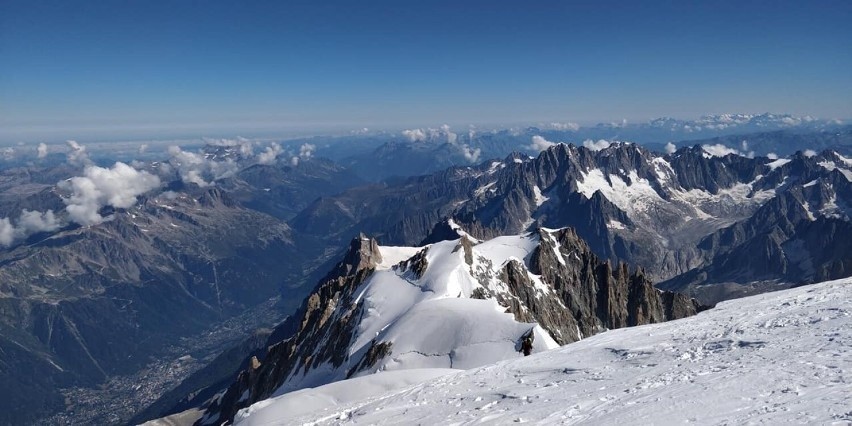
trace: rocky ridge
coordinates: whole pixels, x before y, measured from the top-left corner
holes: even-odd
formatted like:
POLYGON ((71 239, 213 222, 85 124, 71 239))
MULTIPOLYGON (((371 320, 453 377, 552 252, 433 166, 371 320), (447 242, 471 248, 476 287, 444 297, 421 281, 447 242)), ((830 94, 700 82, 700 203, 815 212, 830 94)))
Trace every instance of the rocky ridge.
POLYGON ((299 312, 280 327, 294 331, 287 339, 271 343, 266 353, 238 374, 237 380, 210 402, 198 424, 218 424, 232 419, 237 410, 272 395, 388 369, 402 369, 417 366, 465 368, 481 364, 480 349, 499 357, 516 351, 520 337, 534 330, 539 348, 573 342, 608 329, 665 321, 692 315, 704 308, 684 295, 658 291, 640 270, 630 272, 625 264, 613 265, 597 257, 572 229, 541 229, 529 234, 482 242, 461 231, 451 240, 439 241, 421 248, 380 247, 376 240, 360 236, 352 241, 347 255, 307 298, 299 312), (445 346, 431 342, 435 333, 451 335, 437 339, 455 342, 445 346), (417 337, 404 332, 408 323, 418 323, 417 337), (411 297, 403 308, 386 300, 411 297), (441 318, 444 323, 432 325, 424 318, 441 318), (506 334, 501 344, 487 339, 506 334), (469 315, 487 315, 469 324, 469 315), (456 329, 464 329, 464 339, 455 334, 456 329))
MULTIPOLYGON (((424 241, 440 218, 451 217, 478 239, 525 232, 536 227, 573 227, 595 252, 615 263, 621 261, 642 266, 653 280, 665 280, 707 265, 730 250, 723 245, 708 243, 705 239, 759 222, 761 215, 784 215, 770 210, 783 208, 775 197, 785 197, 809 203, 801 217, 825 218, 835 230, 845 229, 838 221, 848 221, 852 175, 852 161, 830 150, 817 155, 801 152, 785 159, 749 158, 734 154, 719 156, 710 153, 702 146, 684 148, 663 156, 631 143, 617 143, 599 150, 557 143, 533 159, 516 153, 500 161, 490 161, 475 167, 454 168, 440 173, 410 179, 397 183, 350 190, 337 196, 320 199, 290 222, 294 228, 304 232, 341 237, 355 229, 364 230, 391 244, 412 245, 424 241)), ((800 282, 809 279, 805 274, 777 274, 774 278, 800 282)), ((749 240, 767 232, 762 228, 747 234, 749 240)), ((784 241, 802 239, 789 233, 784 241)), ((821 279, 839 278, 832 275, 821 279)))

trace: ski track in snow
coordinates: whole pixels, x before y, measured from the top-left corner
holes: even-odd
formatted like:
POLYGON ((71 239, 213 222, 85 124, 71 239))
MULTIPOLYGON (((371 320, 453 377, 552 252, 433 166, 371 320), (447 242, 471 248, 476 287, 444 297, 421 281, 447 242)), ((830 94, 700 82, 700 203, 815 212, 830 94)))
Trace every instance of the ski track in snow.
MULTIPOLYGON (((848 370, 852 367, 852 278, 835 281, 720 303, 719 307, 687 319, 658 324, 609 331, 563 347, 460 372, 435 371, 432 380, 417 384, 388 378, 379 386, 366 386, 350 380, 308 390, 313 411, 292 416, 286 407, 299 403, 299 395, 284 395, 285 403, 267 399, 241 412, 237 418, 238 425, 331 424, 439 424, 443 425, 532 423, 537 424, 772 424, 795 423, 852 425, 852 379, 848 370)), ((380 380, 383 372, 359 380, 380 380)), ((416 374, 429 379, 430 374, 422 370, 416 374)))

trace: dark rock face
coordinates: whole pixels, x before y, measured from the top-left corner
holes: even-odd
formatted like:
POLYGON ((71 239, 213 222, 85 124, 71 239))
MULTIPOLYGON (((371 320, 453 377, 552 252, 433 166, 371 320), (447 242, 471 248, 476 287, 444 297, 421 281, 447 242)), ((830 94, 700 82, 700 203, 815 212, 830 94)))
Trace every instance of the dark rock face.
POLYGON ((441 221, 449 216, 474 237, 484 239, 520 233, 542 225, 550 228, 573 227, 601 259, 641 266, 650 280, 687 279, 692 283, 729 281, 745 285, 750 279, 801 282, 839 275, 809 272, 808 262, 821 270, 844 271, 846 262, 828 252, 842 252, 841 240, 830 236, 831 250, 804 243, 811 240, 799 233, 814 227, 799 224, 824 218, 833 224, 827 228, 843 232, 852 203, 852 161, 828 150, 818 155, 795 154, 787 160, 774 161, 767 158, 748 158, 736 155, 712 156, 698 145, 663 156, 633 144, 619 143, 598 151, 562 144, 553 145, 534 159, 518 155, 472 167, 450 169, 440 173, 367 188, 361 188, 319 201, 302 212, 292 223, 295 228, 308 233, 351 235, 355 229, 371 233, 394 245, 410 245, 442 238, 454 232, 441 221), (747 271, 745 252, 764 258, 754 271, 747 271), (793 268, 783 266, 784 262, 802 264, 793 268))
MULTIPOLYGON (((271 395, 289 375, 306 371, 327 362, 338 368, 345 361, 353 330, 361 313, 360 306, 351 302, 354 292, 370 275, 381 258, 376 240, 366 238, 362 235, 352 240, 349 251, 305 301, 299 311, 278 328, 291 329, 296 325, 295 331, 283 341, 271 342, 259 368, 250 368, 239 373, 237 381, 229 386, 225 393, 208 407, 206 416, 199 420, 199 424, 219 424, 226 420, 232 420, 237 411, 271 395)), ((357 363, 366 367, 389 350, 389 346, 373 345, 357 363)))
POLYGON ((525 266, 515 261, 509 261, 501 271, 502 281, 506 283, 512 297, 508 298, 498 293, 495 297, 508 305, 519 321, 536 322, 543 326, 560 345, 576 341, 604 330, 659 322, 691 316, 703 309, 696 301, 683 296, 657 290, 641 271, 629 272, 625 263, 613 269, 608 261, 600 260, 572 228, 551 231, 539 230, 540 243, 530 257, 529 271, 540 276, 550 291, 545 297, 537 293, 535 287, 524 270, 525 266))
POLYGON ((833 172, 826 176, 803 157, 797 157, 784 167, 790 167, 799 185, 794 185, 759 208, 752 217, 711 234, 700 241, 698 247, 706 261, 705 265, 661 283, 659 287, 689 293, 706 302, 714 302, 733 297, 739 297, 771 289, 780 289, 802 283, 810 283, 848 277, 852 272, 849 267, 852 262, 852 224, 849 220, 848 200, 852 200, 852 186, 845 176, 833 172), (733 283, 747 283, 750 285, 737 285, 733 283))
MULTIPOLYGON (((609 262, 600 260, 573 229, 538 230, 538 245, 525 263, 512 258, 497 270, 491 261, 477 254, 476 243, 463 232, 454 250, 469 268, 469 273, 481 284, 470 297, 482 299, 494 299, 520 322, 538 323, 560 344, 570 343, 608 329, 658 322, 690 316, 705 308, 693 300, 678 294, 657 290, 641 271, 630 273, 624 263, 614 270, 609 262)), ((285 339, 272 342, 256 364, 248 363, 229 387, 206 407, 204 416, 197 424, 218 424, 232 420, 237 411, 269 396, 284 384, 317 368, 330 369, 347 368, 345 378, 369 370, 380 360, 393 354, 393 342, 376 340, 351 355, 349 350, 359 323, 366 314, 363 302, 356 298, 362 285, 370 278, 381 259, 380 249, 375 240, 360 235, 352 241, 348 252, 305 301, 299 312, 280 327, 292 331, 285 339)), ((427 261, 428 246, 394 267, 396 273, 413 280, 419 279, 431 265, 427 261)))

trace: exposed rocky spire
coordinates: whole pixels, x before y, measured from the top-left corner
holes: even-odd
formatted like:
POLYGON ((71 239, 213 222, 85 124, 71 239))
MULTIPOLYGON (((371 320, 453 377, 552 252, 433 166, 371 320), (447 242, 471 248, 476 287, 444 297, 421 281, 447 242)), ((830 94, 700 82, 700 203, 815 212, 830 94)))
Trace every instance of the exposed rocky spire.
MULTIPOLYGON (((390 270, 383 270, 383 280, 407 287, 412 285, 424 294, 435 293, 423 283, 453 281, 461 273, 475 287, 468 297, 478 299, 492 299, 529 332, 537 324, 559 344, 570 343, 608 329, 659 322, 693 315, 702 309, 694 300, 671 293, 658 291, 639 269, 631 273, 626 264, 613 265, 609 261, 599 259, 572 228, 553 230, 542 228, 533 234, 517 239, 536 246, 525 259, 510 258, 500 265, 496 265, 476 248, 480 243, 461 231, 457 239, 425 247, 390 270)), ((253 360, 221 397, 209 405, 199 424, 219 424, 232 419, 237 410, 269 396, 282 387, 292 390, 322 384, 315 380, 338 380, 371 371, 413 350, 410 339, 403 354, 394 354, 394 339, 386 340, 381 334, 362 336, 364 321, 382 321, 364 296, 382 256, 376 240, 360 235, 351 242, 349 251, 307 299, 297 314, 281 327, 293 327, 293 332, 284 340, 271 344, 266 354, 258 360, 253 360)), ((374 298, 391 301, 397 296, 391 287, 380 287, 389 293, 372 293, 374 298)), ((465 290, 458 294, 454 291, 424 303, 434 306, 435 300, 465 298, 465 290)))
MULTIPOLYGON (((218 400, 212 403, 198 424, 221 424, 225 419, 232 420, 237 411, 271 395, 289 375, 304 373, 320 364, 329 363, 338 368, 348 359, 348 348, 361 311, 361 305, 353 303, 353 295, 358 286, 367 279, 382 259, 377 241, 362 234, 352 240, 344 257, 320 283, 315 290, 303 303, 302 307, 279 328, 293 328, 292 322, 297 321, 296 331, 283 341, 275 342, 268 349, 261 363, 250 362, 249 369, 240 373, 237 379, 218 400)), ((369 361, 360 361, 365 365, 370 365, 369 361)))

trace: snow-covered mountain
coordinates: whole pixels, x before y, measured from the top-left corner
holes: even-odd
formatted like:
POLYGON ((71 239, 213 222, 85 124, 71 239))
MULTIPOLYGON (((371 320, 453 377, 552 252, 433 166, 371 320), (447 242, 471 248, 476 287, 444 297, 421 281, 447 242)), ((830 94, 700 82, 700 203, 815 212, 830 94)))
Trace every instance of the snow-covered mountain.
POLYGON ((630 273, 626 265, 613 266, 597 258, 571 229, 543 229, 523 235, 506 236, 480 242, 457 228, 455 238, 419 247, 387 247, 363 236, 352 241, 348 254, 308 297, 299 312, 279 328, 287 338, 272 342, 266 354, 250 362, 239 378, 209 404, 199 424, 217 424, 232 418, 238 409, 267 397, 376 373, 429 368, 468 369, 517 356, 523 336, 534 336, 534 353, 553 348, 611 329, 664 321, 692 315, 704 308, 683 295, 656 290, 640 271, 630 273))
POLYGON ((695 140, 719 139, 709 144, 724 144, 734 149, 740 149, 745 139, 748 147, 745 152, 753 151, 758 155, 776 154, 787 155, 803 149, 841 149, 846 155, 852 144, 849 125, 840 120, 827 120, 783 114, 723 114, 702 117, 694 120, 659 118, 644 122, 629 122, 623 121, 586 126, 581 126, 575 123, 541 123, 535 126, 484 130, 470 128, 453 130, 448 127, 409 129, 395 135, 384 135, 377 139, 366 140, 354 137, 344 143, 313 142, 318 146, 318 155, 327 156, 345 165, 367 180, 377 181, 396 176, 413 176, 438 172, 448 167, 476 164, 485 159, 504 157, 515 151, 538 152, 531 139, 537 136, 549 141, 569 142, 579 144, 619 140, 639 143, 662 152, 668 143, 675 143, 678 147, 695 145, 695 140), (339 154, 343 145, 366 148, 347 156, 339 154))
MULTIPOLYGON (((631 143, 616 143, 596 150, 557 143, 534 158, 518 154, 472 167, 461 167, 392 184, 352 189, 334 197, 321 198, 291 221, 294 228, 309 234, 343 237, 359 230, 377 235, 388 244, 411 245, 426 240, 439 220, 449 216, 479 239, 515 234, 542 226, 553 228, 571 226, 601 257, 642 266, 653 279, 670 279, 721 260, 725 256, 735 256, 741 262, 724 268, 726 276, 708 272, 678 288, 689 290, 700 283, 729 282, 739 285, 758 281, 783 283, 816 282, 850 275, 852 256, 846 247, 852 201, 852 160, 834 152, 800 152, 788 158, 748 157, 696 145, 663 156, 631 143), (828 244, 809 241, 804 232, 817 226, 828 244), (749 257, 736 256, 736 251, 751 250, 749 257)), ((710 302, 742 293, 728 291, 704 293, 710 302)))
POLYGON ((852 278, 725 302, 700 315, 672 322, 609 331, 561 348, 466 370, 431 369, 383 372, 288 394, 259 402, 237 414, 235 424, 243 426, 299 424, 509 424, 529 422, 539 424, 787 424, 849 424, 852 420, 848 397, 852 386, 847 373, 852 365, 852 278))

